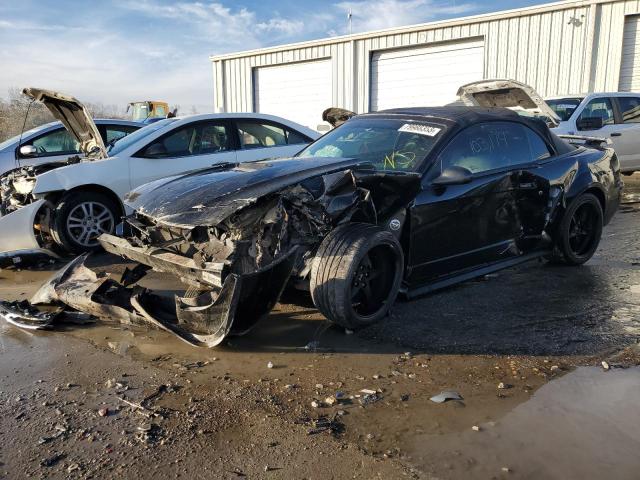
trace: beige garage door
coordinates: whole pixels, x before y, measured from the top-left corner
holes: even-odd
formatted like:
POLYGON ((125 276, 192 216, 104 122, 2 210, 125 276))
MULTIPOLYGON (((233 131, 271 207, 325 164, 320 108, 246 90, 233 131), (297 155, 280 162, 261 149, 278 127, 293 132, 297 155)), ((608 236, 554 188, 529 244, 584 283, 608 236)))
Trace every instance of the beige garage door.
POLYGON ((627 16, 625 20, 623 42, 622 60, 620 73, 619 86, 619 91, 640 91, 640 32, 639 28, 640 16, 636 15, 633 16, 627 16))
POLYGON ((454 42, 435 46, 406 48, 397 50, 377 52, 373 54, 371 61, 371 77, 370 110, 374 111, 392 108, 416 106, 438 106, 457 100, 456 94, 458 87, 464 84, 484 79, 484 42, 480 40, 454 42))

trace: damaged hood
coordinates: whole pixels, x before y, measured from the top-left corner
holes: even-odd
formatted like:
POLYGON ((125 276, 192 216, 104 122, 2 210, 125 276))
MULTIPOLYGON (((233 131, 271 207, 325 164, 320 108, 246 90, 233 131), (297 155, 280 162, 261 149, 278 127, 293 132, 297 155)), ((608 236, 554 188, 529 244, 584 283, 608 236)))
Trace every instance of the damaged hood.
POLYGON ((94 158, 107 158, 106 150, 101 136, 91 116, 83 104, 73 97, 53 91, 34 88, 25 88, 22 93, 34 100, 43 103, 57 120, 61 121, 66 128, 80 144, 79 149, 85 154, 94 158))
POLYGON ((465 105, 472 106, 477 106, 489 108, 494 107, 501 107, 524 111, 536 116, 545 116, 551 127, 557 127, 561 121, 559 117, 533 88, 523 83, 513 80, 495 79, 493 80, 484 80, 467 84, 460 87, 457 94, 465 105))
POLYGON ((368 162, 352 159, 314 157, 314 158, 294 158, 232 164, 225 164, 179 176, 169 177, 146 184, 131 192, 125 198, 125 204, 138 212, 162 224, 180 228, 190 228, 203 225, 211 226, 216 225, 237 211, 256 202, 259 198, 308 179, 321 175, 357 168, 373 172, 373 166, 368 162))

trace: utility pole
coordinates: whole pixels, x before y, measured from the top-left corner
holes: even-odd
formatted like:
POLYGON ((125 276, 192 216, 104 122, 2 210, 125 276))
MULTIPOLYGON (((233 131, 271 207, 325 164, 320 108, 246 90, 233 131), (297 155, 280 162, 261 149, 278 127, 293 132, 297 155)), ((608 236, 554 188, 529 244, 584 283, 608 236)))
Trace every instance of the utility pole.
POLYGON ((347 15, 348 23, 348 28, 349 34, 352 34, 352 11, 350 7, 347 15))

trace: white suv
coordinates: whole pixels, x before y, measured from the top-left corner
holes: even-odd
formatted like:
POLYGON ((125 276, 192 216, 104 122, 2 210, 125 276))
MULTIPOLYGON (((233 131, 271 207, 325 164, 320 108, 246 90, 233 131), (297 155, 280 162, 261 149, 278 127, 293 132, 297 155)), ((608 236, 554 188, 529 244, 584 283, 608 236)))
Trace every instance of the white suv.
POLYGON ((551 130, 557 134, 578 135, 585 135, 611 138, 613 146, 620 161, 622 172, 630 174, 640 170, 640 93, 613 92, 611 93, 592 93, 584 95, 569 95, 546 99, 547 103, 560 119, 559 126, 551 130))

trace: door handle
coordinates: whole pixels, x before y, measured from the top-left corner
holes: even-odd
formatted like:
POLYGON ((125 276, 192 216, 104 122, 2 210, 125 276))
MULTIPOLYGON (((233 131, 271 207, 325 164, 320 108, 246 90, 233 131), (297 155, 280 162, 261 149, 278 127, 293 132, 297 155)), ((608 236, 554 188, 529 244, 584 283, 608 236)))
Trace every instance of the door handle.
POLYGON ((609 135, 612 137, 618 137, 622 135, 622 133, 618 132, 613 132, 609 135))

